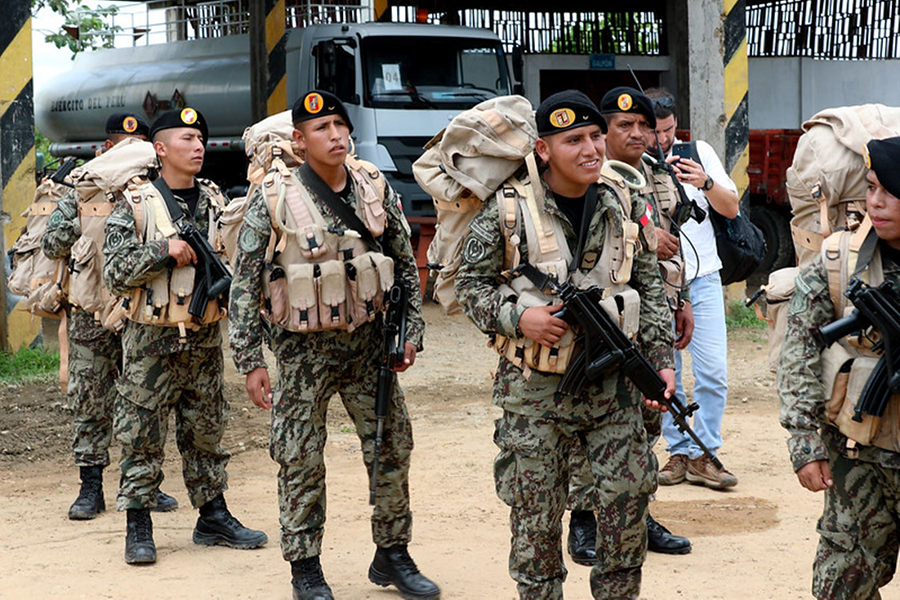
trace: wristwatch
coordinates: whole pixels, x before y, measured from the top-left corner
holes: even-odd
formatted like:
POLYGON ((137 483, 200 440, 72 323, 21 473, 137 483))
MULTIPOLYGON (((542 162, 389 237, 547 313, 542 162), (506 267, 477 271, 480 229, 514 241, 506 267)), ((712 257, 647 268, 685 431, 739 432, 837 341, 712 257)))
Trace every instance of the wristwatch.
POLYGON ((707 178, 703 185, 701 189, 704 191, 709 191, 714 187, 715 183, 712 177, 708 176, 707 177, 707 178))

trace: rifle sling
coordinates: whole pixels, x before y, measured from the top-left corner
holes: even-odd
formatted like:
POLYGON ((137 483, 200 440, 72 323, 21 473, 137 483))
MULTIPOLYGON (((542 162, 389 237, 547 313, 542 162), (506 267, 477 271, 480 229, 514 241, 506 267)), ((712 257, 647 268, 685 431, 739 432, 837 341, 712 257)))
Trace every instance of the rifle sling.
POLYGON ((596 184, 591 184, 586 192, 580 229, 578 236, 577 246, 571 262, 568 268, 570 273, 575 271, 581 263, 584 249, 590 229, 590 225, 597 207, 598 199, 598 192, 596 184))
POLYGON ((180 224, 185 215, 184 212, 178 204, 172 191, 165 181, 162 177, 158 177, 151 183, 160 193, 166 205, 170 218, 174 224, 180 224))
MULTIPOLYGON (((348 229, 358 232, 363 242, 374 251, 382 253, 382 247, 352 208, 333 190, 328 186, 310 166, 308 162, 304 162, 300 168, 300 174, 302 179, 312 190, 331 210, 348 229)), ((348 172, 346 177, 351 177, 348 172)))

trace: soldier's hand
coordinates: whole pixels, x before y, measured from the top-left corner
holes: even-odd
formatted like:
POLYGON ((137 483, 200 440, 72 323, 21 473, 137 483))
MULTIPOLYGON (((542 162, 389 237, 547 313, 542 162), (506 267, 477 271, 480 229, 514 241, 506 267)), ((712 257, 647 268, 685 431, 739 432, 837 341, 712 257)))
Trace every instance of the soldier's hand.
POLYGON ((178 267, 186 266, 189 264, 196 264, 197 260, 197 257, 194 251, 186 241, 170 239, 168 242, 168 250, 169 256, 173 258, 176 262, 178 267))
MULTIPOLYGON (((663 369, 658 371, 659 376, 661 377, 666 384, 666 389, 664 393, 665 398, 671 398, 675 391, 675 373, 673 369, 663 369)), ((645 405, 649 408, 655 410, 659 410, 662 412, 667 412, 669 407, 655 400, 644 398, 645 405)))
POLYGON ((258 367, 247 374, 245 384, 249 397, 255 406, 265 409, 271 409, 272 405, 272 398, 271 385, 266 367, 258 367))
POLYGON ((527 308, 520 318, 518 326, 524 336, 546 346, 551 347, 558 342, 568 329, 568 324, 563 320, 553 315, 561 310, 561 305, 552 305, 527 308))
POLYGON ((801 485, 808 490, 815 492, 822 491, 834 484, 828 463, 825 459, 808 463, 796 471, 797 476, 801 485))
POLYGON ((682 350, 687 347, 691 340, 694 328, 694 320, 690 302, 684 302, 680 308, 675 313, 675 324, 676 338, 674 344, 675 349, 682 350))
POLYGON ((680 241, 678 237, 661 228, 656 227, 656 231, 658 244, 657 247, 658 260, 666 260, 676 255, 680 245, 680 241))
POLYGON ((399 373, 403 372, 413 365, 415 361, 417 352, 416 346, 409 342, 405 342, 404 359, 402 363, 395 365, 394 371, 399 373))

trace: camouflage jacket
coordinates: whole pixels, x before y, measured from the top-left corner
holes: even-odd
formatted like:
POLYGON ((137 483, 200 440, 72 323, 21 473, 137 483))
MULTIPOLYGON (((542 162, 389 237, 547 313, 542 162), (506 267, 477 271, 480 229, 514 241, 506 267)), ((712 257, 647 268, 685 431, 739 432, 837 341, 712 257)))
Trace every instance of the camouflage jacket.
MULTIPOLYGON (((644 193, 633 191, 631 195, 638 195, 642 197, 652 209, 652 219, 656 227, 661 228, 661 224, 659 203, 652 192, 644 193)), ((664 175, 668 176, 666 170, 660 167, 655 162, 652 164, 642 163, 645 167, 642 172, 646 175, 647 171, 654 175, 664 175)), ((686 302, 690 302, 690 285, 686 283, 677 293, 678 300, 686 302)), ((672 231, 673 226, 670 218, 670 226, 667 231, 679 238, 679 244, 681 243, 681 236, 677 233, 672 231)), ((672 185, 673 202, 677 202, 677 191, 672 185)), ((691 250, 686 250, 679 245, 679 251, 683 259, 683 253, 691 250)), ((648 182, 648 188, 654 188, 652 182, 648 182)), ((685 281, 688 282, 688 275, 694 275, 685 273, 685 281)), ((668 284, 663 283, 664 287, 668 284)))
MULTIPOLYGON (((466 313, 479 329, 488 334, 497 333, 515 339, 523 337, 517 325, 524 309, 502 296, 498 290, 504 258, 505 244, 500 227, 496 198, 490 198, 470 224, 470 232, 464 242, 461 265, 456 281, 457 298, 466 313)), ((615 409, 621 403, 634 403, 636 396, 629 394, 615 402, 619 377, 606 378, 601 385, 589 385, 579 398, 555 393, 561 376, 532 372, 530 380, 526 380, 521 370, 502 356, 495 376, 494 403, 508 411, 547 418, 594 419, 615 409)), ((674 359, 673 352, 672 316, 665 298, 655 252, 648 250, 649 245, 643 227, 640 235, 641 249, 635 256, 630 284, 641 296, 639 347, 656 369, 673 368, 674 359)), ((619 202, 611 189, 601 184, 597 209, 592 219, 585 251, 600 254, 606 234, 606 220, 602 217, 608 211, 614 211, 616 227, 623 228, 623 217, 619 202)), ((569 221, 558 208, 548 187, 545 183, 545 210, 561 219, 570 249, 577 245, 576 235, 569 221)), ((646 213, 647 202, 639 195, 632 195, 632 214, 636 219, 646 213)), ((527 261, 527 240, 523 239, 519 246, 522 262, 527 261)))
MULTIPOLYGON (((115 296, 128 297, 134 290, 150 281, 161 272, 174 266, 174 262, 168 255, 168 240, 159 240, 141 243, 136 230, 135 220, 131 205, 124 199, 119 199, 107 221, 103 251, 105 262, 103 272, 104 283, 115 296)), ((132 358, 162 355, 200 347, 211 347, 221 345, 219 322, 210 324, 196 331, 187 330, 187 343, 180 342, 178 328, 142 324, 128 321, 123 334, 123 346, 125 357, 132 358)), ((211 189, 206 181, 198 179, 200 194, 194 214, 190 216, 187 204, 176 196, 179 205, 198 230, 207 233, 208 226, 211 189)))
MULTIPOLYGON (((230 321, 229 338, 237 371, 246 374, 258 367, 266 367, 261 346, 264 336, 265 326, 260 315, 263 270, 265 266, 265 251, 272 229, 268 206, 260 189, 250 199, 240 232, 230 297, 229 315, 230 321)), ((386 185, 385 202, 387 221, 381 241, 385 254, 394 259, 395 272, 406 284, 409 291, 409 307, 407 339, 421 351, 423 347, 424 324, 418 271, 410 242, 410 231, 398 204, 397 197, 391 187, 386 185)), ((376 318, 375 326, 364 325, 353 332, 335 330, 302 334, 293 332, 293 337, 304 337, 304 348, 326 348, 332 345, 343 347, 365 343, 380 344, 380 335, 373 333, 378 327, 376 318)), ((308 188, 310 196, 316 201, 328 225, 341 225, 326 204, 318 199, 314 191, 308 188)), ((275 337, 283 338, 291 337, 291 332, 273 325, 275 337)), ((355 207, 356 200, 352 192, 346 202, 355 207)))
MULTIPOLYGON (((825 441, 840 451, 847 439, 834 426, 825 422, 825 405, 821 353, 824 348, 817 333, 817 329, 835 320, 833 303, 829 293, 826 268, 821 260, 815 260, 801 271, 796 280, 796 291, 789 305, 787 323, 777 373, 777 385, 780 398, 780 422, 790 433, 788 444, 792 463, 795 471, 809 462, 828 459, 825 441)), ((874 447, 859 446, 859 459, 900 469, 900 454, 874 447)), ((900 267, 883 255, 885 278, 900 283, 900 267)))
POLYGON ((72 247, 81 235, 80 222, 78 218, 77 196, 75 190, 70 188, 59 201, 48 222, 46 230, 41 240, 41 246, 44 253, 51 259, 63 259, 69 255, 72 247))

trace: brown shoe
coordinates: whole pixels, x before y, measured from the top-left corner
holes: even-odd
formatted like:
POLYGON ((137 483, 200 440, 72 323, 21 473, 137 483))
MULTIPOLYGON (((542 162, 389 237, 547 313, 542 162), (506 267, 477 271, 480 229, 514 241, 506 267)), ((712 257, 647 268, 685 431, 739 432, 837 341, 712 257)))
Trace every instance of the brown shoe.
POLYGON ((678 454, 676 455, 671 455, 666 464, 658 473, 658 481, 660 485, 675 485, 684 481, 686 477, 688 459, 686 455, 678 454))
POLYGON ((721 489, 732 487, 736 485, 738 481, 737 477, 725 469, 719 469, 709 461, 705 454, 696 459, 689 460, 685 476, 689 482, 705 485, 712 488, 721 489))

